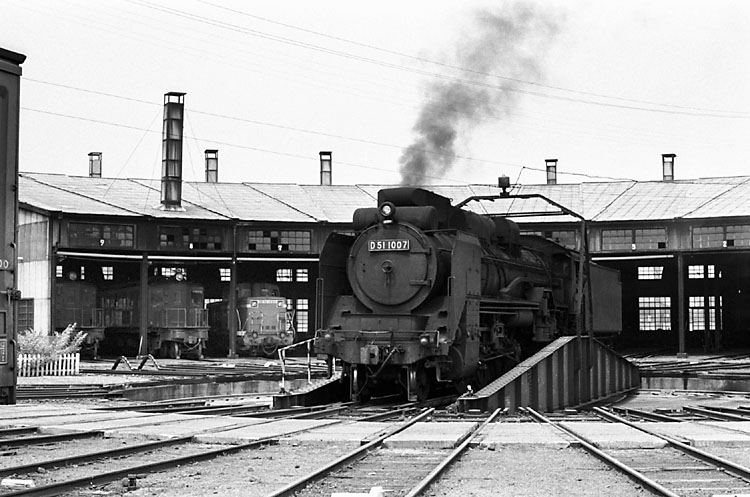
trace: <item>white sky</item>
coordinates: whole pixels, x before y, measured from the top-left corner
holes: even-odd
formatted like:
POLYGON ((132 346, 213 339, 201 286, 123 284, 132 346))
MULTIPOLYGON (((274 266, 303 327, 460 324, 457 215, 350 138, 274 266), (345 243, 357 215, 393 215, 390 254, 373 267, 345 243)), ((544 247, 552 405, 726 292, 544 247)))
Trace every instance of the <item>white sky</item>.
MULTIPOLYGON (((186 180, 204 180, 203 150, 219 148, 219 181, 319 183, 318 151, 333 150, 333 183, 399 183, 399 158, 415 137, 412 130, 431 81, 476 81, 476 75, 454 67, 469 68, 455 57, 456 49, 478 32, 473 13, 483 7, 507 14, 509 1, 398 1, 358 2, 342 0, 235 1, 219 0, 0 0, 0 47, 28 55, 23 67, 20 151, 20 171, 88 175, 88 152, 103 151, 104 177, 159 178, 161 174, 161 129, 163 94, 173 90, 187 93, 183 174, 186 180)), ((559 183, 594 181, 602 177, 661 180, 661 153, 676 153, 675 178, 750 175, 746 162, 750 153, 750 2, 742 0, 608 1, 538 1, 525 3, 535 7, 538 18, 556 27, 554 36, 524 29, 515 47, 537 63, 538 74, 519 74, 503 53, 482 82, 499 86, 517 78, 512 91, 499 95, 474 126, 459 125, 454 166, 440 177, 426 177, 424 184, 495 183, 502 173, 523 184, 545 183, 544 159, 558 158, 559 183)))

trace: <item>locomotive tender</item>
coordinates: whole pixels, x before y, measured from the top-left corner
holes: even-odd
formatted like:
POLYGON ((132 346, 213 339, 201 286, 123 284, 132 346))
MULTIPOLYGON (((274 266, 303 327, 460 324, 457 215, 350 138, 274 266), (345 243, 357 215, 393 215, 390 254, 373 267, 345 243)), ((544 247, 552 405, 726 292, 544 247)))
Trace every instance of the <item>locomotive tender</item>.
POLYGON ((278 349, 292 344, 295 337, 291 314, 287 309, 287 299, 280 294, 278 285, 266 283, 239 283, 237 287, 236 316, 230 316, 228 295, 221 301, 207 305, 210 330, 209 346, 212 353, 227 352, 229 343, 229 319, 236 319, 238 324, 236 334, 236 351, 252 356, 273 356, 278 349))
MULTIPOLYGON (((408 399, 425 399, 437 385, 450 385, 462 393, 470 385, 477 390, 559 335, 576 333, 584 317, 578 296, 582 293, 579 254, 541 236, 521 236, 517 224, 504 218, 490 218, 451 206, 449 199, 423 189, 403 187, 379 191, 377 208, 358 208, 354 214, 355 236, 332 233, 321 250, 318 301, 322 310, 315 340, 315 352, 342 361, 342 378, 348 382, 352 400, 365 400, 372 395, 406 391, 408 399)), ((599 293, 584 307, 596 316, 594 332, 619 333, 620 308, 618 272, 599 267, 591 269, 589 278, 599 293)))

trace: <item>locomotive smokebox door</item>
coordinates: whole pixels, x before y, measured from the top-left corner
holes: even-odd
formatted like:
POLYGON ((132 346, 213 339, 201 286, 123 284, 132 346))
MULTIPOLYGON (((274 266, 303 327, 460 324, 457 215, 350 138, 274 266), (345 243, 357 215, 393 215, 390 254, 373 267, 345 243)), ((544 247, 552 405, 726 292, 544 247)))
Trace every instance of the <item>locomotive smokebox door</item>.
POLYGON ((368 345, 360 348, 360 359, 361 363, 365 364, 376 365, 380 362, 380 351, 378 345, 368 345))

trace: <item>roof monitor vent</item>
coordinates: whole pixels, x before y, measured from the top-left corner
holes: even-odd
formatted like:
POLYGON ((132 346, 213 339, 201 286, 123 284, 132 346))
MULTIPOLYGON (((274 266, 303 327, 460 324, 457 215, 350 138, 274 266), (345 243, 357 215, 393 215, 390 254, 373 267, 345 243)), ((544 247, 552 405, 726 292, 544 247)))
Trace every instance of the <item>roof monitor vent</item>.
POLYGON ((88 154, 89 162, 89 177, 94 178, 101 178, 102 174, 102 152, 91 152, 88 154))
POLYGON ((674 160, 676 156, 675 154, 662 154, 663 176, 663 181, 674 181, 674 160))
POLYGON ((547 184, 549 185, 553 185, 557 184, 557 165, 558 159, 545 159, 546 166, 547 184))
POLYGON ((206 149, 204 153, 205 153, 205 181, 208 183, 218 183, 218 150, 212 149, 206 149))
POLYGON ((320 184, 326 186, 332 185, 332 151, 319 151, 320 161, 320 184))
POLYGON ((164 94, 164 111, 162 145, 161 210, 183 210, 181 205, 182 159, 183 126, 184 116, 184 93, 171 92, 164 94))

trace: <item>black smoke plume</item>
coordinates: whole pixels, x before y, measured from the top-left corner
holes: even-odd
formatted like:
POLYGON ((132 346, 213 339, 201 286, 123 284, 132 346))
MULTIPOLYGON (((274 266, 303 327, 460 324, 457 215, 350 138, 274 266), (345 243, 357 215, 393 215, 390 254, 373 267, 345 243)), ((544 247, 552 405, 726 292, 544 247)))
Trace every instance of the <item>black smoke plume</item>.
POLYGON ((539 12, 533 7, 523 4, 507 5, 502 11, 476 11, 471 31, 456 48, 456 55, 447 64, 465 69, 455 76, 449 75, 428 85, 425 100, 413 129, 415 136, 414 142, 403 152, 400 161, 401 185, 420 185, 444 177, 451 169, 456 158, 456 141, 460 134, 469 132, 485 118, 509 116, 517 104, 523 81, 541 81, 541 57, 557 32, 556 16, 539 12))

